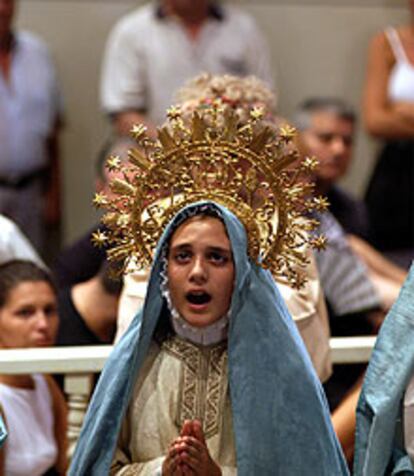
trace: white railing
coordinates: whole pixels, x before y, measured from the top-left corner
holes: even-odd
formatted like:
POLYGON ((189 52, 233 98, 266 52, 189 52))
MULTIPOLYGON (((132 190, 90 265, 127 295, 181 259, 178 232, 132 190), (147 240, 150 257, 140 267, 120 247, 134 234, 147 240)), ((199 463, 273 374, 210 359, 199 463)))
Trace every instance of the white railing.
MULTIPOLYGON (((60 347, 4 350, 0 350, 0 374, 16 374, 39 373, 64 374, 64 390, 67 395, 69 408, 68 423, 69 457, 73 454, 74 448, 78 438, 93 386, 94 374, 101 371, 108 356, 112 350, 112 346, 84 346, 80 347, 60 347)), ((359 363, 368 362, 375 342, 375 336, 360 336, 362 337, 331 338, 330 343, 332 359, 333 363, 359 363)))

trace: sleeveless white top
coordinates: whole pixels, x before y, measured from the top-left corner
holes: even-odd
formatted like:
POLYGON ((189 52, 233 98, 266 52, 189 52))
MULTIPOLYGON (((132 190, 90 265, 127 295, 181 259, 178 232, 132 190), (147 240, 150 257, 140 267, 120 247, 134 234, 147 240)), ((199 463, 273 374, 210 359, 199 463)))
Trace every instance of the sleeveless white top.
POLYGON ((405 52, 397 31, 392 27, 386 29, 385 33, 394 55, 396 62, 391 72, 388 85, 388 95, 390 100, 395 102, 397 101, 414 102, 414 65, 409 60, 405 52))
POLYGON ((54 435, 54 419, 52 405, 52 399, 48 385, 44 376, 37 374, 32 375, 35 389, 25 389, 13 387, 0 383, 0 401, 5 417, 8 430, 8 437, 5 443, 5 476, 41 476, 56 463, 57 455, 57 447, 54 435))

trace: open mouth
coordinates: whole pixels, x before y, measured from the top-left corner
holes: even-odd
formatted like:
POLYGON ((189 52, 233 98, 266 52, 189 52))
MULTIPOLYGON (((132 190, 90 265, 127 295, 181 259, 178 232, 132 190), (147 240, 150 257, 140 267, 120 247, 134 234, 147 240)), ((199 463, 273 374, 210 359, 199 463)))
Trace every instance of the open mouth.
POLYGON ((206 292, 202 291, 200 292, 190 292, 186 294, 186 298, 190 304, 198 305, 202 305, 206 304, 211 301, 211 295, 206 292))

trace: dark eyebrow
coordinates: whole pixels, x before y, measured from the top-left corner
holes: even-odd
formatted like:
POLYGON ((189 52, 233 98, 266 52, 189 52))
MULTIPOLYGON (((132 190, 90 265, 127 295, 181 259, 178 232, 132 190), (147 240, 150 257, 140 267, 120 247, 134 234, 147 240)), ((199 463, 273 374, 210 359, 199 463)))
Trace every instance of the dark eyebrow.
POLYGON ((171 247, 171 250, 176 250, 192 248, 192 245, 188 243, 183 243, 171 247))
MULTIPOLYGON (((223 253, 231 255, 232 253, 231 249, 219 247, 217 246, 210 246, 212 247, 207 247, 207 252, 212 252, 223 253)), ((185 249, 191 249, 192 245, 188 243, 184 243, 171 247, 171 251, 177 251, 185 249)))
POLYGON ((231 255, 232 253, 231 249, 219 247, 212 246, 207 248, 208 251, 211 252, 223 253, 231 255))

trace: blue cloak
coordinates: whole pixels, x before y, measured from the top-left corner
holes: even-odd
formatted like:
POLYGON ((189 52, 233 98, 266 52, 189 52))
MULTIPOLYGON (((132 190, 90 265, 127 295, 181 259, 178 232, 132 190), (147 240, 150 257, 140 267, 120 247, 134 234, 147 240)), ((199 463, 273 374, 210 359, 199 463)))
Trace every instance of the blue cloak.
POLYGON ((108 474, 120 429, 137 376, 147 353, 163 306, 160 284, 162 266, 161 251, 178 224, 207 204, 222 216, 232 247, 236 275, 229 319, 228 351, 230 396, 232 408, 238 476, 283 476, 292 475, 339 476, 349 474, 331 424, 329 412, 323 391, 295 325, 288 312, 270 273, 250 261, 247 255, 247 240, 244 228, 238 219, 226 209, 211 202, 201 202, 189 206, 178 213, 168 226, 160 239, 155 256, 144 306, 134 319, 126 333, 108 359, 89 407, 69 473, 72 476, 102 476, 108 474))
POLYGON ((1 416, 0 417, 0 447, 2 446, 4 442, 7 437, 7 431, 3 420, 1 416))
POLYGON ((357 408, 357 420, 356 441, 354 463, 354 476, 414 475, 414 467, 404 448, 402 441, 403 430, 402 425, 402 404, 406 388, 413 374, 414 366, 414 265, 412 265, 409 275, 396 302, 391 309, 380 330, 366 374, 357 408))

